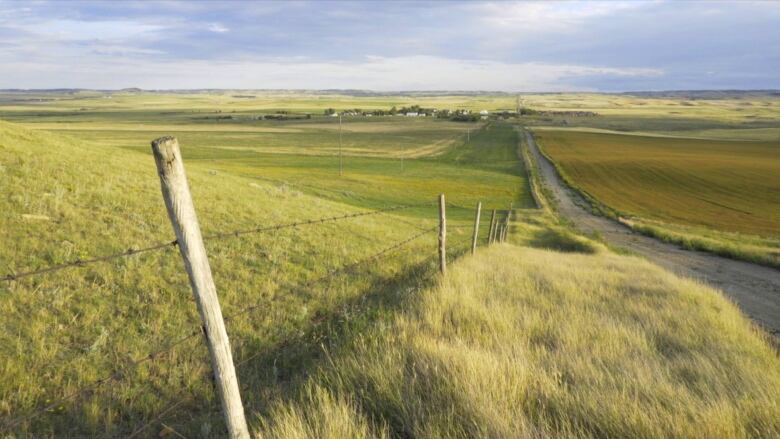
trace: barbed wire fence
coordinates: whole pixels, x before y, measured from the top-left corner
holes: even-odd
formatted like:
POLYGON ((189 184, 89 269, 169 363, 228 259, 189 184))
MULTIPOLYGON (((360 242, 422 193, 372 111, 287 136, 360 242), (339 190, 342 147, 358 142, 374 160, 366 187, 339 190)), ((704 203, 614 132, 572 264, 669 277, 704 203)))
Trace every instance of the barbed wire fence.
MULTIPOLYGON (((201 236, 198 228, 199 241, 221 240, 253 234, 269 233, 282 230, 314 226, 357 218, 396 212, 408 209, 439 206, 439 224, 433 227, 419 224, 393 216, 393 220, 419 230, 415 234, 385 247, 367 256, 332 269, 323 274, 303 283, 284 285, 285 290, 308 290, 321 283, 330 281, 338 276, 354 272, 357 268, 388 257, 421 238, 438 231, 439 245, 439 259, 443 273, 448 256, 452 257, 467 252, 485 227, 490 229, 486 239, 488 243, 503 241, 506 235, 497 232, 499 227, 506 229, 512 209, 499 211, 504 217, 505 226, 499 226, 498 221, 480 224, 478 207, 474 225, 456 225, 447 227, 445 221, 445 206, 465 210, 469 208, 444 203, 444 195, 440 195, 439 204, 434 202, 398 205, 362 212, 345 214, 215 233, 201 236), (450 255, 446 252, 446 228, 456 229, 473 228, 472 235, 466 234, 468 239, 450 246, 450 255)), ((187 343, 205 335, 207 343, 211 342, 205 324, 193 328, 182 336, 144 355, 118 366, 98 379, 91 381, 71 392, 40 405, 24 414, 15 416, 0 425, 0 433, 8 433, 64 404, 73 403, 112 383, 119 382, 142 365, 162 360, 187 343)), ((186 241, 177 229, 171 207, 170 199, 166 199, 169 215, 177 233, 177 239, 91 258, 77 259, 45 267, 19 272, 11 272, 0 278, 0 282, 10 283, 65 270, 76 269, 142 254, 178 247, 187 267, 186 241)), ((168 404, 151 420, 134 428, 129 437, 136 437, 153 425, 159 423, 194 395, 184 392, 168 404)), ((262 308, 262 304, 257 303, 235 310, 223 317, 219 311, 221 324, 229 323, 242 316, 248 315, 262 308)), ((229 425, 236 420, 226 415, 226 423, 231 437, 249 437, 245 426, 229 425)), ((245 365, 262 353, 258 352, 243 357, 236 365, 229 357, 231 369, 245 365)), ((215 381, 221 378, 207 368, 203 374, 206 378, 212 374, 215 381)), ((176 142, 174 155, 183 169, 176 142)), ((191 279, 194 275, 188 265, 188 273, 191 279)), ((222 397, 223 412, 227 405, 222 397)), ((187 187, 185 196, 189 197, 189 191, 187 187)), ((197 220, 193 216, 194 223, 197 228, 197 220)), ((161 182, 165 178, 161 171, 161 182)))

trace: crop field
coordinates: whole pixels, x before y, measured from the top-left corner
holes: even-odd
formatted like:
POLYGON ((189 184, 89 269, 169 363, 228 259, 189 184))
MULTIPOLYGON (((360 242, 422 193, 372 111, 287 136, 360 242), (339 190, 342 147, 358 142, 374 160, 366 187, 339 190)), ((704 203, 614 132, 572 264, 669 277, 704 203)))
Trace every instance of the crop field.
POLYGON ((720 240, 741 246, 767 263, 777 259, 780 245, 780 142, 704 140, 570 131, 538 131, 539 142, 573 184, 622 216, 637 217, 643 226, 665 228, 672 234, 700 235, 703 239, 720 240))

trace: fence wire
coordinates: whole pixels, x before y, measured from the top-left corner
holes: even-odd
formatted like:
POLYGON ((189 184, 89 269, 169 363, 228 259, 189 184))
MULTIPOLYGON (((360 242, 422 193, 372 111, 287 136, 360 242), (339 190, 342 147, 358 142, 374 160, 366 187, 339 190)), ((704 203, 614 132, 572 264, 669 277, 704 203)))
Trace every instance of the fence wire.
MULTIPOLYGON (((0 431, 7 431, 27 421, 31 420, 56 407, 67 402, 74 401, 88 394, 109 383, 120 380, 123 376, 123 371, 119 370, 105 376, 73 392, 50 403, 40 407, 27 414, 14 419, 4 425, 0 431)), ((429 233, 433 232, 436 228, 432 228, 407 238, 359 260, 329 271, 324 275, 296 287, 299 288, 309 288, 318 283, 332 278, 339 274, 347 272, 361 265, 371 261, 380 259, 385 255, 412 242, 429 233)), ((163 357, 179 346, 195 338, 202 333, 202 327, 199 328, 161 349, 157 350, 130 362, 123 370, 134 369, 144 363, 156 360, 163 357)), ((226 323, 238 317, 249 313, 262 307, 258 304, 243 309, 240 311, 224 317, 226 323)))
MULTIPOLYGON (((203 236, 203 240, 215 240, 251 234, 261 233, 337 221, 354 218, 374 215, 411 208, 431 206, 431 202, 411 205, 402 205, 369 211, 321 218, 262 227, 224 232, 203 236)), ((4 276, 0 280, 8 282, 30 277, 77 267, 82 267, 96 263, 108 261, 177 246, 177 240, 161 243, 138 249, 131 248, 121 252, 89 259, 79 259, 39 269, 18 273, 11 273, 4 276)))
MULTIPOLYGON (((338 275, 349 272, 359 266, 371 261, 379 260, 387 256, 392 252, 435 230, 436 229, 428 229, 428 230, 396 243, 357 261, 343 266, 331 271, 324 275, 298 286, 298 288, 308 288, 316 284, 333 278, 338 275)), ((156 416, 151 420, 138 427, 129 435, 127 439, 136 437, 157 423, 161 423, 164 418, 176 408, 180 406, 192 398, 192 395, 186 392, 181 392, 178 398, 172 401, 156 416)), ((243 309, 225 318, 226 323, 230 320, 249 313, 260 308, 260 305, 254 305, 243 309)), ((238 369, 261 355, 265 351, 260 351, 249 355, 235 363, 235 368, 238 369)), ((213 371, 209 370, 203 373, 205 377, 213 371)))

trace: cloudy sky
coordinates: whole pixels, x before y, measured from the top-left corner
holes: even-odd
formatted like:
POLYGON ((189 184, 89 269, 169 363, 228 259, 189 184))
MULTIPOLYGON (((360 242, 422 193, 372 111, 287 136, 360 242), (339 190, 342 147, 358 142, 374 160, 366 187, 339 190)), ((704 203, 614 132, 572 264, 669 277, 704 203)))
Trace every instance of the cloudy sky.
POLYGON ((0 1, 0 88, 110 88, 139 87, 148 89, 195 88, 257 88, 409 90, 604 91, 691 89, 747 89, 780 88, 780 2, 611 1, 607 2, 350 2, 328 1, 294 2, 146 2, 0 1))

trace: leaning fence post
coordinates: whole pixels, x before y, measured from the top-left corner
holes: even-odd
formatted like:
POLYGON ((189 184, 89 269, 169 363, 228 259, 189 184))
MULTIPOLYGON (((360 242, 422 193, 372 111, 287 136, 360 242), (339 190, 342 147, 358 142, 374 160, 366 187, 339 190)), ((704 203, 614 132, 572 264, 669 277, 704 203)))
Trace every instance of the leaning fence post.
POLYGON ((446 221, 445 202, 445 198, 444 194, 439 194, 439 217, 440 221, 439 240, 439 248, 440 270, 442 274, 446 274, 446 221))
POLYGON ((249 439, 249 433, 242 404, 230 346, 221 311, 216 290, 190 192, 177 138, 171 137, 163 137, 152 141, 152 148, 161 184, 162 193, 170 220, 176 236, 178 245, 203 324, 219 396, 221 400, 224 418, 231 438, 249 439))
POLYGON ((479 226, 481 210, 481 202, 478 202, 475 217, 474 228, 472 242, 472 254, 474 254, 476 250, 479 231, 479 226))
POLYGON ((489 229, 488 244, 492 244, 493 243, 495 238, 496 220, 496 209, 493 209, 492 211, 490 227, 489 229))

